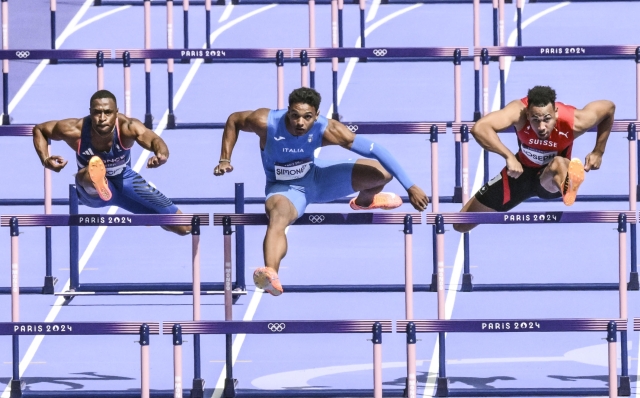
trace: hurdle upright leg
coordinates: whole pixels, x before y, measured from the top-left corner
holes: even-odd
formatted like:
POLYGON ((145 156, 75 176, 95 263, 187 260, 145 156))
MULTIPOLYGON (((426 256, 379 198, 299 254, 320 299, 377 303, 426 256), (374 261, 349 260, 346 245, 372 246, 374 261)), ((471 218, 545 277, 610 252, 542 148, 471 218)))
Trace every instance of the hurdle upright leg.
MULTIPOLYGON (((11 318, 12 322, 20 322, 19 305, 19 223, 17 217, 12 217, 10 221, 11 253, 11 318)), ((20 379, 19 368, 20 359, 19 356, 19 335, 12 335, 12 379, 10 384, 11 390, 11 397, 21 397, 22 387, 22 383, 20 379)))
MULTIPOLYGON (((232 268, 231 245, 231 235, 232 233, 230 217, 226 216, 223 219, 224 251, 224 291, 225 313, 225 321, 229 321, 233 320, 232 311, 232 268)), ((233 364, 232 341, 232 334, 225 334, 225 349, 226 375, 223 393, 224 398, 235 397, 235 386, 237 381, 233 377, 233 364)))
POLYGON ((373 348, 373 371, 374 391, 373 398, 382 398, 382 345, 382 326, 380 322, 375 322, 373 328, 373 334, 372 338, 373 348))
MULTIPOLYGON (((490 112, 489 101, 489 57, 488 50, 484 48, 481 55, 482 61, 482 84, 483 112, 483 116, 490 112)), ((484 169, 484 178, 483 180, 485 185, 489 180, 489 151, 483 149, 484 169)))
MULTIPOLYGON (((637 197, 636 186, 637 182, 636 166, 637 162, 636 131, 636 124, 631 122, 628 126, 629 154, 629 210, 636 211, 637 197)), ((631 258, 631 270, 628 285, 628 290, 640 290, 640 283, 637 270, 637 236, 636 234, 637 222, 632 222, 630 225, 630 238, 631 246, 630 250, 631 258)))
POLYGON ((407 337, 407 377, 405 391, 403 396, 409 398, 415 398, 417 395, 416 360, 416 344, 417 340, 415 322, 408 322, 406 329, 407 337))
POLYGON ((183 341, 182 336, 182 330, 180 324, 175 324, 172 329, 173 340, 174 372, 174 393, 173 398, 183 398, 183 386, 182 363, 182 345, 183 341))
POLYGON ((150 376, 149 365, 150 361, 149 352, 149 345, 150 335, 149 326, 146 324, 142 324, 140 327, 140 338, 139 343, 141 347, 141 398, 150 398, 150 376))
POLYGON ((130 59, 130 53, 127 51, 125 51, 122 57, 124 73, 124 104, 125 112, 124 112, 127 117, 131 117, 131 87, 130 68, 131 64, 130 59))
POLYGON ((616 345, 617 338, 616 334, 617 330, 616 323, 612 321, 608 324, 607 330, 608 354, 608 364, 609 398, 618 398, 617 362, 617 358, 616 345))
MULTIPOLYGON (((70 291, 75 291, 80 286, 79 277, 79 226, 69 226, 70 252, 70 291)), ((73 184, 69 184, 69 214, 74 215, 79 214, 79 200, 77 195, 76 186, 73 184)), ((73 296, 64 297, 69 300, 73 298, 73 296)))
MULTIPOLYGON (((42 294, 54 294, 54 286, 58 279, 52 276, 52 228, 49 226, 45 226, 45 247, 46 251, 45 256, 45 276, 42 294)), ((52 214, 52 198, 51 175, 51 170, 44 168, 44 188, 45 214, 52 214)), ((48 147, 49 153, 51 153, 50 149, 51 141, 52 140, 48 139, 48 147)))
MULTIPOLYGON (((148 129, 152 129, 153 118, 151 112, 151 59, 145 59, 144 63, 145 65, 145 111, 144 124, 148 129)), ((151 49, 151 4, 149 0, 144 0, 144 49, 151 49)))
MULTIPOLYGON (((315 48, 316 43, 315 36, 315 0, 308 0, 309 16, 309 48, 315 48)), ((315 88, 315 81, 316 59, 311 57, 309 68, 309 88, 315 88)))
MULTIPOLYGON (((194 216, 191 223, 192 247, 192 253, 193 285, 192 289, 193 305, 193 321, 201 321, 201 287, 200 264, 200 217, 194 216)), ((201 363, 200 334, 194 334, 194 376, 191 394, 191 398, 202 398, 204 395, 204 388, 205 382, 201 375, 201 363)))
MULTIPOLYGON (((167 128, 172 129, 176 127, 173 100, 173 83, 174 63, 174 59, 167 59, 168 87, 168 111, 167 128)), ((167 48, 172 50, 173 46, 173 0, 167 0, 167 48)))
MULTIPOLYGON (((627 249, 626 244, 626 238, 627 220, 625 214, 621 213, 618 218, 619 246, 619 318, 626 320, 628 317, 626 266, 627 261, 626 254, 627 249)), ((619 395, 630 395, 630 379, 628 375, 628 356, 626 336, 626 332, 621 331, 622 349, 621 353, 622 373, 620 379, 620 388, 619 395)))
POLYGON ((277 109, 284 109, 284 54, 282 50, 278 50, 276 55, 277 77, 277 109))
POLYGON ((306 50, 302 50, 300 53, 301 76, 301 87, 309 87, 309 81, 308 77, 309 73, 309 69, 308 67, 309 63, 308 54, 306 50))
POLYGON ((361 48, 365 48, 365 6, 366 8, 365 0, 359 0, 359 8, 360 24, 360 28, 361 48))
MULTIPOLYGON (((461 53, 460 49, 455 49, 453 54, 454 76, 454 123, 461 123, 461 53)), ((461 167, 461 135, 457 132, 453 131, 453 133, 455 144, 455 184, 453 197, 454 197, 453 201, 462 203, 461 172, 460 165, 461 167)))
MULTIPOLYGON (((183 0, 183 30, 184 48, 187 49, 189 48, 189 19, 188 15, 189 11, 189 0, 183 0)), ((191 61, 188 59, 186 59, 186 63, 188 63, 191 61)))
MULTIPOLYGON (((235 229, 236 257, 236 280, 234 290, 246 291, 245 270, 245 229, 244 225, 236 225, 235 229)), ((244 214, 245 210, 244 208, 245 202, 244 187, 244 183, 235 183, 235 196, 234 201, 236 214, 244 214)), ((234 304, 240 296, 238 295, 232 295, 234 304)))
POLYGON ((56 0, 51 0, 50 3, 50 37, 51 49, 55 51, 56 31, 56 0))
MULTIPOLYGON (((481 116, 480 107, 480 66, 481 62, 479 56, 474 55, 474 108, 473 122, 479 120, 481 116)), ((476 48, 480 46, 480 0, 473 0, 473 37, 474 47, 476 48)))
MULTIPOLYGON (((8 86, 9 62, 7 58, 2 61, 3 79, 3 108, 2 125, 11 125, 9 113, 9 91, 8 86)), ((8 25, 9 21, 8 16, 8 0, 1 0, 2 16, 2 50, 9 50, 8 43, 9 38, 8 35, 9 29, 8 25)))
POLYGON ((206 39, 205 37, 206 48, 209 49, 211 48, 211 38, 210 40, 211 32, 211 0, 206 0, 205 3, 205 31, 206 39))

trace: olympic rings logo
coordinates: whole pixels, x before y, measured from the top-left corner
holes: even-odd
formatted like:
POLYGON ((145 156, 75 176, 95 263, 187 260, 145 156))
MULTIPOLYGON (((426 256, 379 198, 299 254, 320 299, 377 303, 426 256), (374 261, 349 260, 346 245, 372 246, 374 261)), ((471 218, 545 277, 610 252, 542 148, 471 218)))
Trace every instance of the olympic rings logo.
POLYGON ((348 125, 346 126, 351 132, 356 133, 354 132, 358 131, 358 127, 359 128, 358 125, 348 125))
POLYGON ((326 218, 322 215, 311 215, 310 214, 309 219, 312 223, 317 224, 322 223, 325 219, 326 218))
POLYGON ((381 57, 386 55, 387 53, 387 49, 374 49, 373 52, 374 55, 378 57, 381 57))
POLYGON ((28 51, 16 51, 16 55, 18 58, 22 58, 22 59, 26 58, 30 56, 30 52, 28 51))
POLYGON ((267 326, 270 331, 275 333, 280 332, 282 332, 285 328, 286 327, 285 323, 269 323, 267 326))

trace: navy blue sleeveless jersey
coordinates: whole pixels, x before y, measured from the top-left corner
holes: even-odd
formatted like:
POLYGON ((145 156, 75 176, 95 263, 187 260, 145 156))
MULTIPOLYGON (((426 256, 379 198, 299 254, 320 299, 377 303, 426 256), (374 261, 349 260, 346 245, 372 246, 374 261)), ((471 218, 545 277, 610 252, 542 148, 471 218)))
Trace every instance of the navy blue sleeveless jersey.
POLYGON ((131 161, 130 148, 126 148, 121 144, 118 122, 116 121, 115 131, 113 137, 111 148, 108 152, 99 151, 94 148, 91 142, 91 121, 89 115, 83 119, 81 138, 76 155, 77 164, 79 170, 87 166, 91 157, 96 156, 100 157, 103 161, 105 165, 107 177, 120 175, 127 166, 131 167, 131 161))

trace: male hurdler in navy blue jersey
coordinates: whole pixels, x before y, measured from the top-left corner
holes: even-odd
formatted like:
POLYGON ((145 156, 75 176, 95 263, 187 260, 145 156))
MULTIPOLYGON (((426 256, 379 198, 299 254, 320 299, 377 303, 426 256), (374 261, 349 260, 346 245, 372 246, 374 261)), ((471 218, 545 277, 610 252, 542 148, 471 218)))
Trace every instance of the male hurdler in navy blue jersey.
MULTIPOLYGON (((75 152, 78 169, 76 176, 76 191, 82 204, 94 208, 114 205, 136 214, 172 214, 181 213, 171 200, 166 197, 131 168, 130 148, 136 143, 155 154, 147 162, 148 169, 158 167, 165 163, 169 156, 169 151, 164 141, 152 131, 146 128, 140 121, 118 113, 115 96, 107 90, 99 90, 90 98, 90 115, 83 118, 74 118, 46 122, 36 125, 33 130, 33 138, 36 151, 44 167, 57 172, 64 168, 67 162, 63 157, 49 154, 47 139, 66 142, 75 152)), ((163 228, 184 236, 190 232, 190 226, 164 226, 163 228)))
POLYGON ((358 196, 351 200, 350 205, 353 210, 382 209, 389 210, 400 206, 403 202, 397 194, 381 192, 385 185, 395 176, 408 193, 411 204, 419 211, 425 210, 428 204, 428 198, 421 188, 414 184, 392 155, 381 146, 361 136, 357 136, 341 123, 319 115, 320 96, 315 90, 308 88, 298 88, 289 95, 289 109, 276 111, 264 108, 253 111, 236 112, 229 116, 223 134, 220 161, 213 171, 217 177, 234 170, 229 161, 240 130, 256 133, 260 139, 261 155, 267 182, 265 189, 266 199, 265 208, 269 221, 263 247, 265 266, 257 269, 253 275, 256 286, 274 295, 280 295, 283 291, 278 275, 279 265, 287 250, 285 229, 304 213, 306 206, 311 203, 325 203, 358 192, 358 196), (371 159, 346 160, 337 162, 315 159, 314 152, 317 148, 329 145, 338 145, 371 159))

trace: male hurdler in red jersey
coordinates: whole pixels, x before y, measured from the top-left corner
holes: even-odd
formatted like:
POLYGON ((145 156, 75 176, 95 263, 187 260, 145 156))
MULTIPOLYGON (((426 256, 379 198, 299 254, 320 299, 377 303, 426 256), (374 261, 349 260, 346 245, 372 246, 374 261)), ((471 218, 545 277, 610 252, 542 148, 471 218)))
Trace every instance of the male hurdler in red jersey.
MULTIPOLYGON (((544 86, 536 86, 529 90, 527 97, 510 102, 505 108, 488 114, 477 122, 470 132, 483 149, 499 154, 505 159, 506 165, 500 173, 480 189, 464 206, 461 211, 474 212, 508 211, 528 198, 536 196, 545 199, 562 198, 565 205, 571 205, 575 202, 578 188, 584 179, 584 172, 599 169, 614 119, 615 106, 611 101, 601 100, 590 102, 584 108, 580 109, 556 101, 556 93, 552 88, 544 86), (573 140, 597 125, 596 142, 593 151, 586 156, 584 166, 578 158, 571 159, 573 140), (512 126, 516 129, 519 149, 515 156, 500 140, 497 133, 512 126)), ((453 227, 460 232, 467 232, 476 226, 472 224, 457 224, 453 227)))

